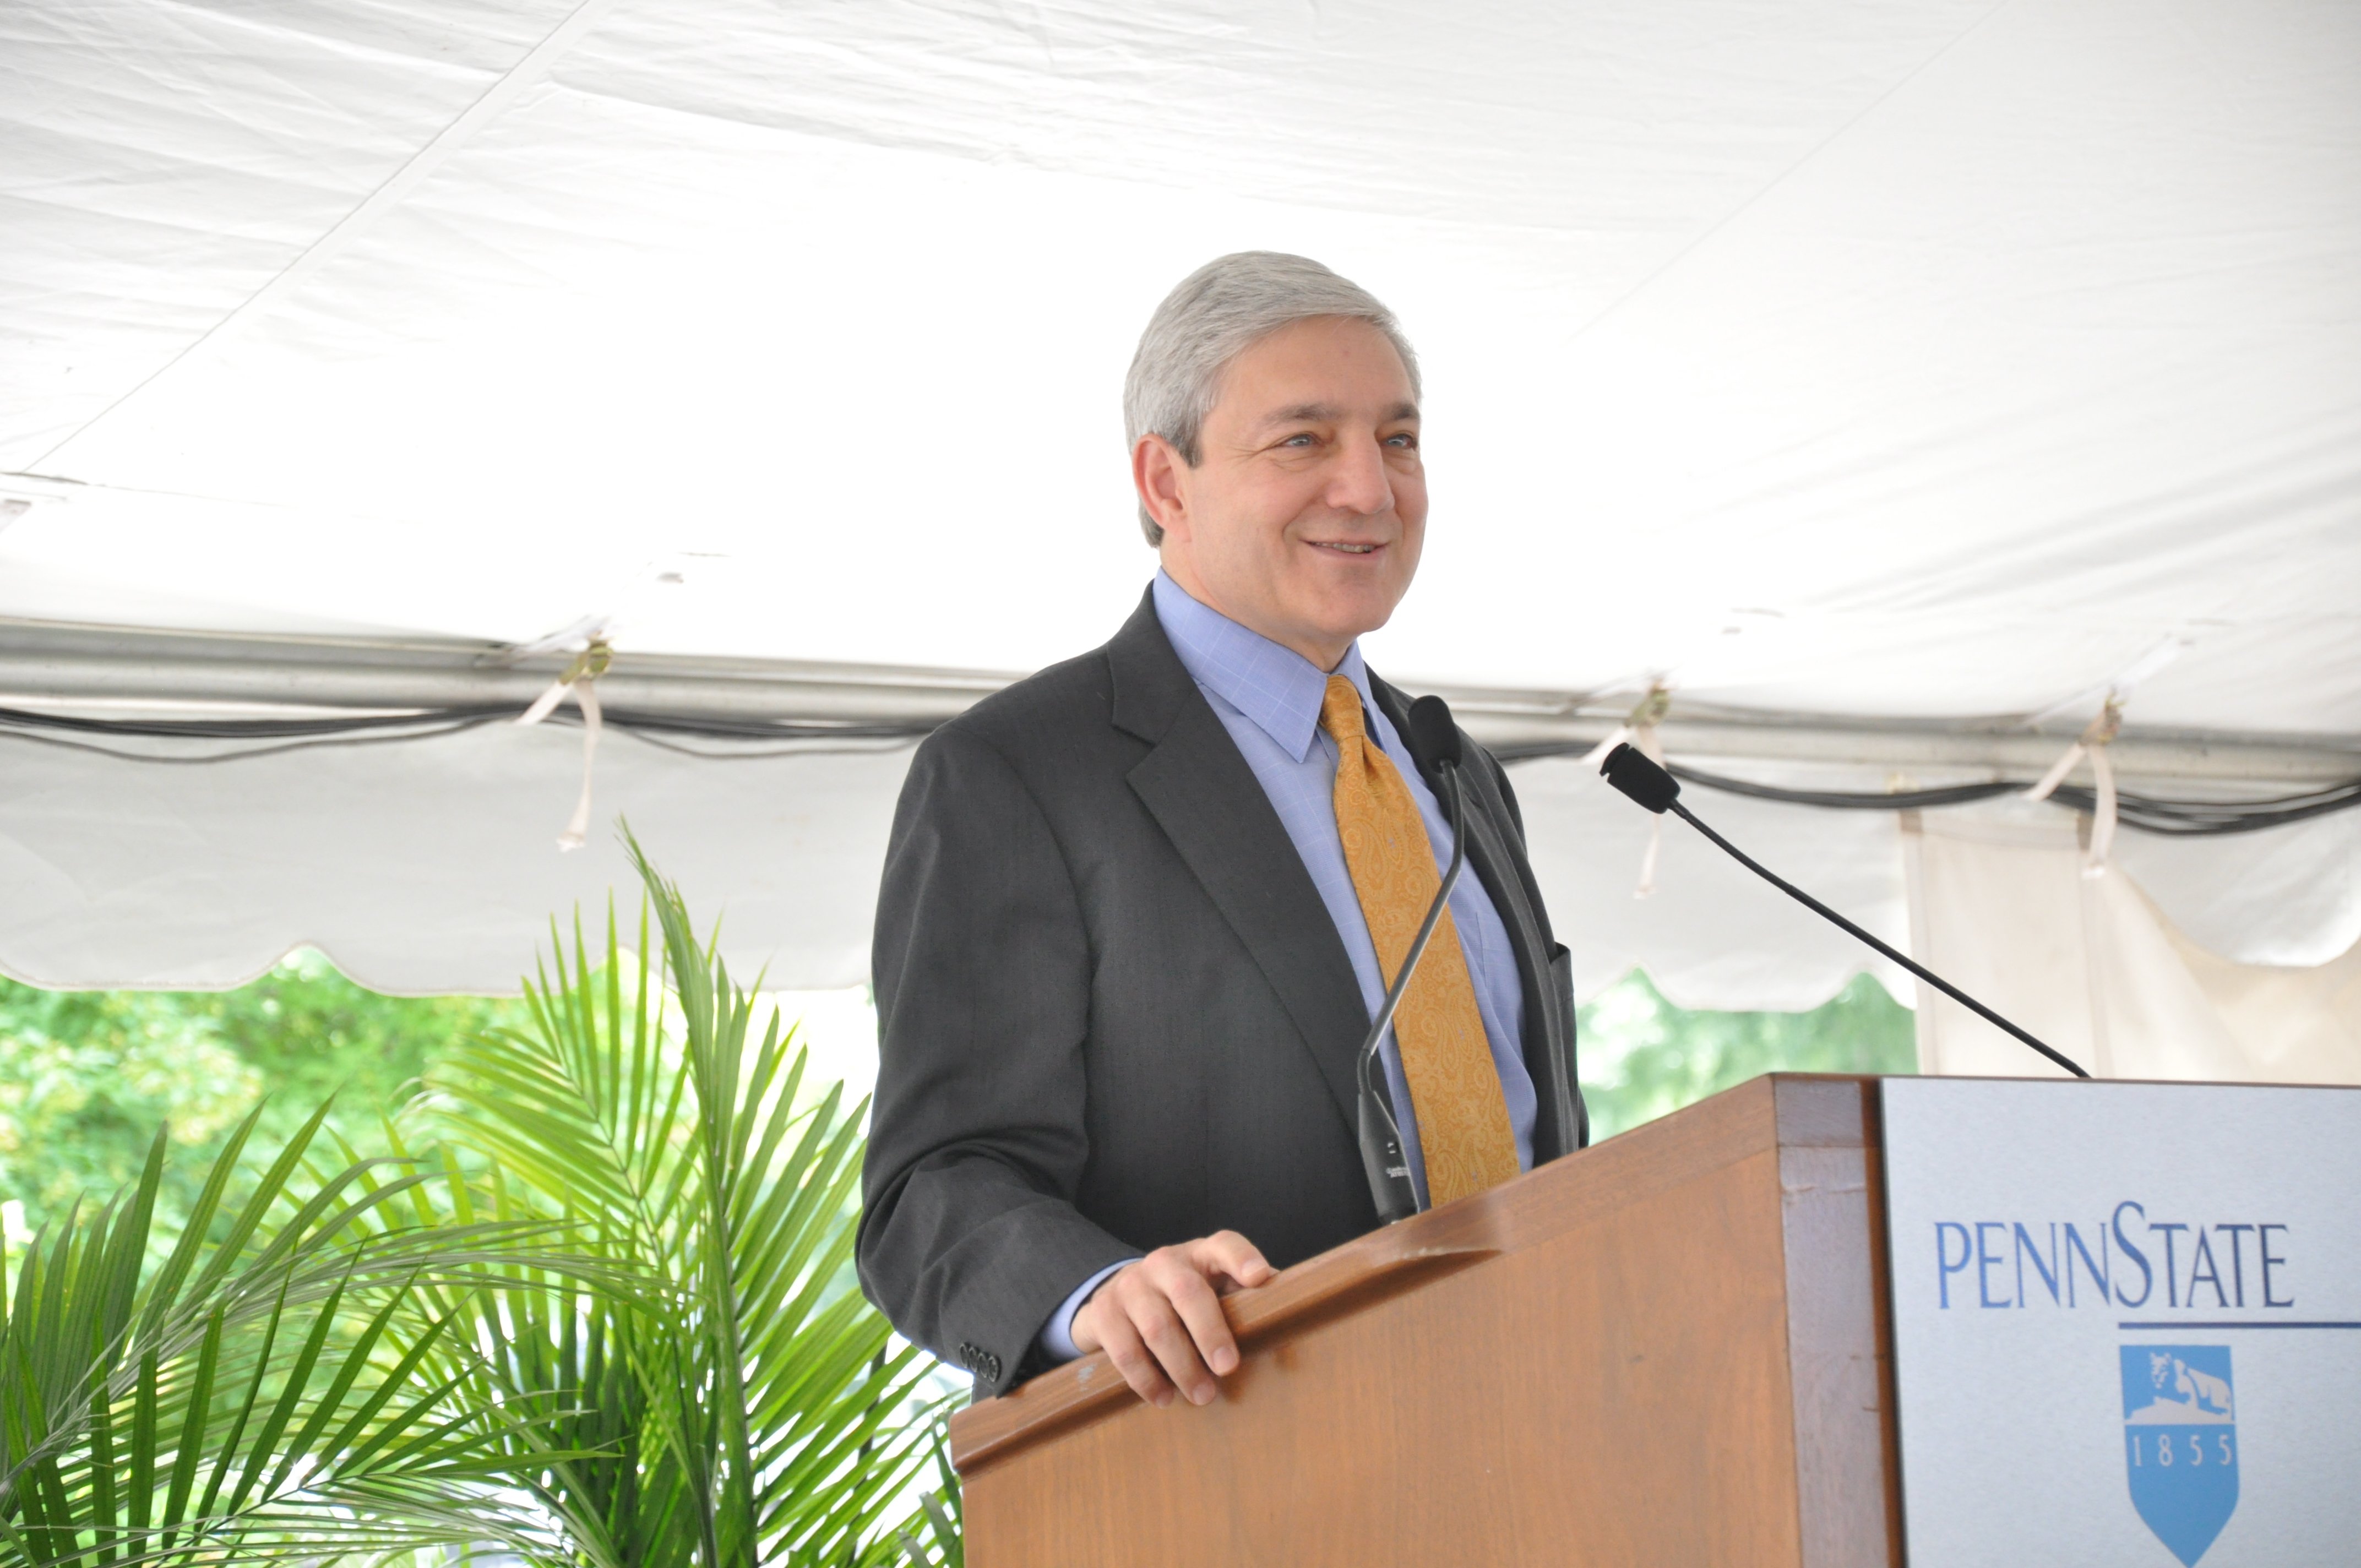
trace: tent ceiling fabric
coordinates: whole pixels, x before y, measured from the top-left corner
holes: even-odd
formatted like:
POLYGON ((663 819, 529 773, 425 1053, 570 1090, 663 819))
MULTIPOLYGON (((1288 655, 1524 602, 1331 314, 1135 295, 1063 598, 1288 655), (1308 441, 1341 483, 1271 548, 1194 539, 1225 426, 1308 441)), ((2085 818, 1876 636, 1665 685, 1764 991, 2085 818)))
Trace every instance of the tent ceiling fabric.
MULTIPOLYGON (((1151 566, 1132 521, 1116 395, 1138 327, 1173 280, 1217 252, 1258 246, 1317 255, 1395 305, 1424 358, 1434 519, 1419 588, 1369 654, 1403 682, 1600 693, 1668 677, 1680 699, 1741 708, 1925 720, 2058 710, 2079 721, 2132 669, 2131 722, 2167 729, 2361 734, 2361 9, 2330 0, 1983 0, 1269 5, 616 0, 338 6, 297 0, 28 0, 0 21, 0 618, 245 631, 369 632, 524 642, 589 616, 612 616, 619 651, 986 670, 1033 668, 1103 640, 1151 566)), ((748 941, 840 981, 861 937, 795 924, 798 886, 850 920, 834 853, 871 853, 898 762, 666 762, 663 788, 615 741, 611 794, 681 808, 681 875, 743 916, 748 941), (710 789, 742 804, 700 815, 676 797, 710 789)), ((565 804, 569 734, 357 751, 284 765, 285 817, 326 861, 297 857, 245 937, 152 971, 221 981, 328 927, 268 903, 381 829, 397 777, 468 841, 507 809, 466 822, 469 784, 531 765, 565 804)), ((10 746, 0 765, 16 868, 45 859, 61 805, 148 821, 153 897, 190 896, 210 829, 141 768, 10 746)), ((1767 927, 1715 930, 1738 980, 1696 983, 1723 1000, 1823 993, 1837 959, 1802 962, 1767 927)), ((1757 847, 1804 872, 1821 839, 1875 829, 1877 865, 1898 865, 1891 825, 1763 806, 1757 847)), ((1564 893, 1625 874, 1574 795, 1548 790, 1564 893)), ((514 914, 591 883, 585 866, 500 873, 479 843, 470 906, 514 914)), ((381 928, 363 976, 413 990, 482 978, 381 928)), ((1667 934, 1600 940, 1669 973, 1705 974, 1705 937, 1679 950, 1667 934)), ((2348 913, 2349 861, 2282 954, 2316 948, 2348 913)), ((1898 871, 1864 872, 1855 914, 1898 933, 1898 871)), ((51 892, 112 908, 78 861, 51 892)), ((136 979, 132 948, 74 970, 136 979)), ((553 853, 519 808, 520 857, 553 853)), ((2200 900, 2143 883, 2180 919, 2200 900)))

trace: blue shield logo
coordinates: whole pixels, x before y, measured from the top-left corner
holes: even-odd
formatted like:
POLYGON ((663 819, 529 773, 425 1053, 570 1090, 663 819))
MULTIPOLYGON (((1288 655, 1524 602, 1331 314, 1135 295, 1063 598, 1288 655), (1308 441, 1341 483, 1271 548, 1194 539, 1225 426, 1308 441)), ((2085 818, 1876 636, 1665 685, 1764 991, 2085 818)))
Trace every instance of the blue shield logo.
POLYGON ((2141 1518, 2180 1563, 2193 1568, 2226 1525, 2239 1499, 2238 1456, 2229 1346, 2148 1345, 2121 1346, 2126 1464, 2131 1497, 2141 1518))

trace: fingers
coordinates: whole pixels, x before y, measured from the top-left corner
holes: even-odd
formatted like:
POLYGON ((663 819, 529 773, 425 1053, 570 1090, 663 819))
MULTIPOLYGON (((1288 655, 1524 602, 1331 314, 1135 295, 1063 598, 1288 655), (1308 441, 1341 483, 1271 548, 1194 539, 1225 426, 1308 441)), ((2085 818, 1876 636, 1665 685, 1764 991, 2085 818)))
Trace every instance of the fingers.
POLYGON ((1202 1272, 1219 1283, 1226 1281, 1230 1288, 1254 1288, 1267 1283, 1277 1274, 1255 1245, 1235 1231, 1224 1231, 1190 1245, 1200 1262, 1202 1272))
POLYGON ((1103 1348, 1133 1391, 1144 1400, 1160 1408, 1170 1405, 1175 1396, 1175 1387, 1163 1375, 1158 1361, 1131 1320, 1118 1288, 1121 1280, 1138 1267, 1136 1264, 1104 1284, 1077 1316, 1076 1344, 1082 1349, 1103 1348), (1089 1332, 1087 1341, 1082 1330, 1087 1317, 1089 1332))
MULTIPOLYGON (((1172 1248, 1152 1254, 1136 1268, 1133 1288, 1125 1298, 1130 1319, 1167 1380, 1192 1404, 1206 1405, 1216 1394, 1214 1374, 1198 1343, 1192 1317, 1202 1322, 1202 1307, 1210 1307, 1216 1321, 1221 1321, 1219 1305, 1204 1279, 1172 1248)), ((1229 1346, 1230 1366, 1235 1364, 1235 1345, 1229 1346)))
POLYGON ((1177 1395, 1186 1393, 1193 1403, 1203 1403, 1212 1397, 1211 1378, 1168 1294, 1173 1287, 1170 1258, 1160 1252, 1124 1268, 1103 1284, 1077 1314, 1072 1332, 1078 1349, 1104 1349, 1138 1397, 1159 1407, 1169 1406, 1177 1395))
POLYGON ((1149 1339, 1174 1384, 1195 1404, 1208 1403, 1215 1394, 1214 1377, 1234 1371, 1240 1359, 1225 1315, 1199 1258, 1186 1247, 1172 1249, 1170 1255, 1151 1255, 1145 1266, 1161 1289, 1172 1321, 1163 1340, 1149 1339))
POLYGON ((1233 1289, 1267 1283, 1276 1273, 1256 1247, 1233 1231, 1161 1249, 1112 1276, 1094 1292, 1075 1318, 1072 1335, 1079 1349, 1104 1349, 1137 1395, 1162 1408, 1179 1396, 1202 1406, 1219 1391, 1216 1378, 1236 1369, 1241 1357, 1218 1296, 1233 1289))

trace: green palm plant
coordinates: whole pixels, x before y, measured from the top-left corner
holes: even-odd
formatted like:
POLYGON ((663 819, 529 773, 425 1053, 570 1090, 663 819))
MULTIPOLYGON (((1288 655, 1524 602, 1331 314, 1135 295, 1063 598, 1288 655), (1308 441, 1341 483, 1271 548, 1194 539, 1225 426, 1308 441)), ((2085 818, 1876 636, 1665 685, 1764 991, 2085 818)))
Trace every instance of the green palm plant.
MULTIPOLYGON (((806 1054, 774 1015, 756 1034, 757 1003, 710 944, 699 945, 681 898, 625 835, 646 889, 636 945, 627 953, 610 909, 602 962, 595 963, 577 922, 570 961, 561 939, 527 993, 532 1028, 486 1035, 429 1075, 426 1104, 446 1143, 483 1161, 499 1219, 566 1222, 591 1258, 642 1273, 638 1290, 577 1287, 535 1266, 517 1265, 510 1290, 437 1307, 474 1314, 467 1332, 443 1335, 434 1354, 478 1410, 519 1411, 498 1439, 519 1459, 550 1453, 524 1483, 562 1539, 523 1554, 535 1563, 613 1568, 742 1568, 785 1563, 863 1564, 904 1561, 893 1527, 930 1454, 936 1410, 924 1397, 930 1358, 893 1342, 888 1324, 860 1297, 851 1274, 862 1107, 844 1105, 840 1084, 806 1100, 806 1054)), ((455 1168, 446 1188, 454 1205, 470 1201, 455 1168)))
POLYGON ((303 1162, 327 1112, 324 1105, 280 1152, 238 1206, 227 1201, 260 1107, 238 1126, 212 1165, 187 1223, 159 1266, 149 1263, 151 1231, 168 1142, 159 1132, 136 1187, 87 1216, 78 1206, 38 1234, 16 1266, 13 1304, 0 1278, 0 1564, 48 1568, 274 1562, 476 1542, 531 1543, 532 1529, 498 1504, 513 1465, 565 1459, 535 1451, 518 1414, 467 1404, 464 1392, 421 1375, 449 1332, 452 1316, 408 1321, 417 1290, 430 1288, 455 1310, 474 1303, 491 1266, 533 1255, 551 1228, 540 1223, 416 1223, 399 1209, 403 1195, 426 1179, 351 1165, 308 1183, 303 1162))
POLYGON ((919 1497, 919 1514, 897 1533, 896 1541, 909 1568, 964 1568, 964 1531, 962 1498, 958 1476, 950 1462, 948 1429, 939 1424, 930 1435, 930 1458, 939 1487, 919 1497))

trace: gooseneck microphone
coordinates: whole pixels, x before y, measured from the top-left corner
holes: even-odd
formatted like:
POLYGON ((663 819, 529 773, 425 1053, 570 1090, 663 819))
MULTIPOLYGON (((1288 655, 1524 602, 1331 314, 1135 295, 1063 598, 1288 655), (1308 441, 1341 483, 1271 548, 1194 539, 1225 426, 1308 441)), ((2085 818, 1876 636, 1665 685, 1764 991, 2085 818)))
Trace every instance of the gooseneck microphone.
POLYGON ((1680 784, 1668 771, 1628 742, 1620 744, 1607 756, 1600 771, 1612 785, 1649 811, 1661 815, 1669 809, 1743 865, 1817 913, 2080 1079, 2090 1075, 2072 1060, 1746 855, 1679 803, 1680 784))
POLYGON ((1459 732, 1445 702, 1430 695, 1417 699, 1410 709, 1404 738, 1423 772, 1433 772, 1442 787, 1453 840, 1452 858, 1421 926, 1369 1030, 1356 1059, 1358 1143, 1374 1204, 1382 1223, 1390 1224, 1418 1212, 1418 1202, 1395 1113, 1382 1079, 1378 1047, 1445 908, 1466 862, 1464 788, 1458 772, 1462 758, 1459 732))

